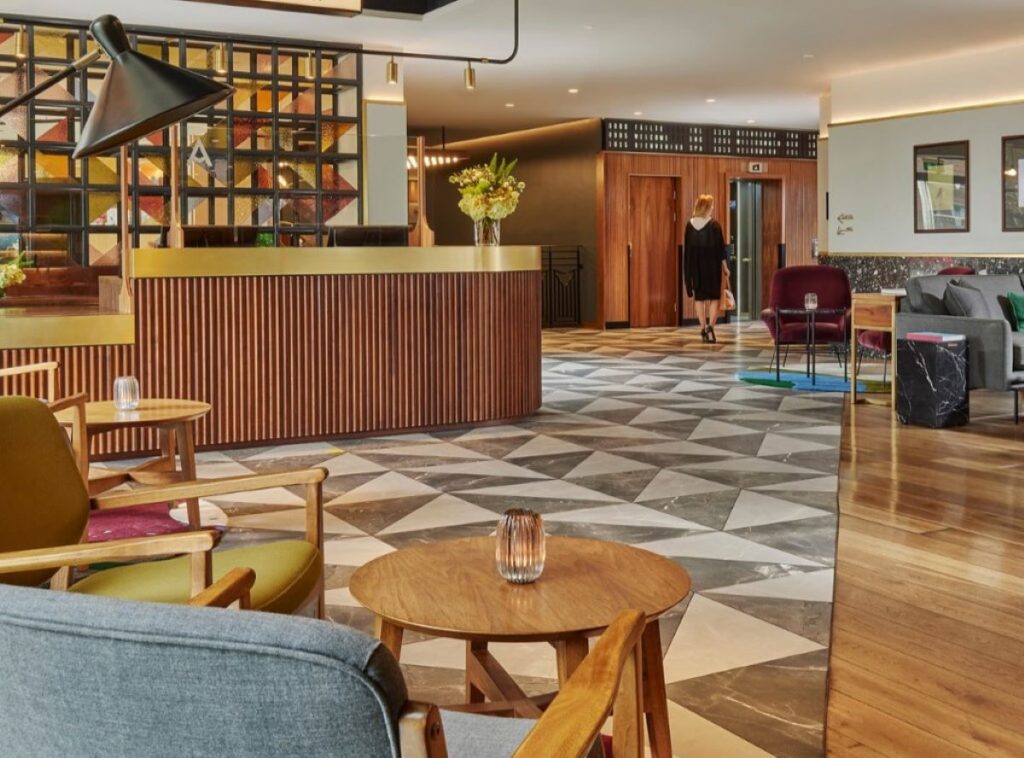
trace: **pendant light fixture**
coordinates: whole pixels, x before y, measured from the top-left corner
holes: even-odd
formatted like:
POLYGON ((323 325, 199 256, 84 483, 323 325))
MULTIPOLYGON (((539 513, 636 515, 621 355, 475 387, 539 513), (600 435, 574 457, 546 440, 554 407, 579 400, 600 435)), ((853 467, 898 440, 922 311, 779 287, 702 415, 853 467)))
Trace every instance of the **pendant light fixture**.
POLYGON ((21 26, 15 34, 15 49, 14 56, 19 60, 24 60, 28 58, 28 38, 27 31, 25 26, 21 26))
POLYGON ((464 74, 464 78, 465 88, 471 91, 476 89, 476 72, 473 68, 472 61, 468 61, 464 74))
POLYGON ((311 80, 315 78, 314 74, 315 62, 313 51, 309 49, 304 58, 300 59, 300 75, 307 80, 311 80))
POLYGON ((398 64, 393 55, 386 65, 386 78, 389 85, 397 85, 399 80, 399 69, 398 64))

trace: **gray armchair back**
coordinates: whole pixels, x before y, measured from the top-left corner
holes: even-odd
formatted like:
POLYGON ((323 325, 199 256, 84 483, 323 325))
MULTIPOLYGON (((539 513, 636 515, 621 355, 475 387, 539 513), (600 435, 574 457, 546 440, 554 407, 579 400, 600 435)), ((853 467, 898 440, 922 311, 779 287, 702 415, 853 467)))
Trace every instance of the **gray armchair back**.
POLYGON ((377 640, 349 628, 274 614, 244 613, 233 611, 128 602, 0 585, 0 745, 5 756, 166 756, 203 755, 277 758, 281 756, 399 756, 397 717, 408 697, 397 662, 377 640))

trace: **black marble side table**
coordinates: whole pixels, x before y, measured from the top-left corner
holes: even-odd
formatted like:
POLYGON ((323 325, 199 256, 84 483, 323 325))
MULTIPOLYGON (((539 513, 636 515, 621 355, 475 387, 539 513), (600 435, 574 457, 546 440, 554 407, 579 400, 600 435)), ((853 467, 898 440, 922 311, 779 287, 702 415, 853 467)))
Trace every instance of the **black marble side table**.
POLYGON ((897 415, 901 423, 940 428, 966 425, 969 420, 968 363, 968 345, 966 339, 941 342, 899 339, 897 349, 900 368, 897 395, 897 415))

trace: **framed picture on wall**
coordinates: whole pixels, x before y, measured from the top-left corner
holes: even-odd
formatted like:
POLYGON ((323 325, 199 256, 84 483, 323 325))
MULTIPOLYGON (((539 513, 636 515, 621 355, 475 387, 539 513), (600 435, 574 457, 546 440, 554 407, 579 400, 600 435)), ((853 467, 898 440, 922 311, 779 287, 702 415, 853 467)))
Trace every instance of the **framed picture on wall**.
POLYGON ((914 146, 914 177, 915 233, 964 232, 969 231, 969 141, 950 142, 914 146))
POLYGON ((1003 223, 1003 231, 1024 231, 1024 175, 1024 135, 1004 137, 1002 141, 1003 223))

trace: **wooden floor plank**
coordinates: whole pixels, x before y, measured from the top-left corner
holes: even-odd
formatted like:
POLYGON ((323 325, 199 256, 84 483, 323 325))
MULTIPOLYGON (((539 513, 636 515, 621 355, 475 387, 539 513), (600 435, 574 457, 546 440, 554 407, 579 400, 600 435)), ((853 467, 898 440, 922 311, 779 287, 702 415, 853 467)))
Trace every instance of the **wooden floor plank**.
POLYGON ((973 393, 972 414, 985 420, 954 430, 932 430, 895 424, 891 410, 880 406, 848 407, 843 429, 839 497, 840 512, 827 719, 828 755, 947 756, 965 755, 1024 756, 1024 430, 1007 417, 1004 393, 973 393))

